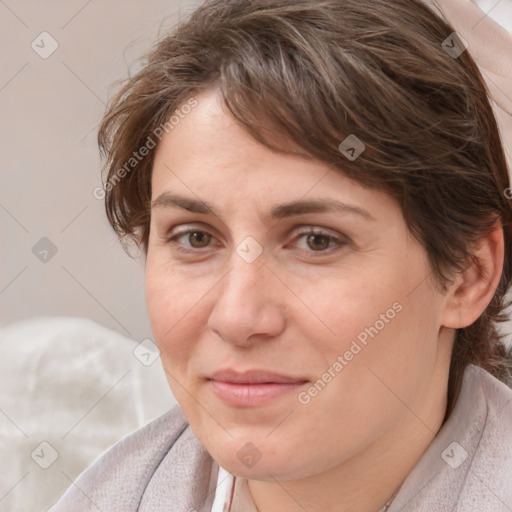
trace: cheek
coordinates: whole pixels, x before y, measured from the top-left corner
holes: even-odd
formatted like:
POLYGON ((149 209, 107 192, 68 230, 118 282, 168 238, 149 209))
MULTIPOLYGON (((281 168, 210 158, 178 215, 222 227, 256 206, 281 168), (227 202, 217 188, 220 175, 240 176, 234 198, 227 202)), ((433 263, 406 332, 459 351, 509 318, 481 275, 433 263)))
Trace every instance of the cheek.
POLYGON ((197 341, 200 337, 201 323, 201 304, 197 302, 198 298, 186 294, 181 280, 176 279, 173 273, 149 266, 146 273, 146 299, 148 314, 155 341, 160 351, 160 357, 167 381, 173 395, 189 418, 194 416, 194 401, 190 402, 190 394, 194 386, 194 371, 193 364, 196 359, 198 350, 197 341))
POLYGON ((309 293, 304 299, 304 303, 310 306, 311 312, 303 315, 302 325, 309 326, 310 331, 316 330, 318 337, 329 341, 326 345, 337 351, 348 350, 352 341, 358 339, 363 343, 371 335, 367 332, 375 332, 372 328, 376 323, 378 332, 385 330, 398 316, 397 311, 400 307, 400 289, 397 289, 396 282, 386 282, 380 276, 380 281, 369 272, 360 272, 352 273, 332 281, 328 280, 311 288, 309 293))
POLYGON ((436 363, 437 329, 431 315, 435 313, 435 303, 429 300, 426 294, 400 296, 400 291, 392 286, 387 295, 381 290, 374 296, 364 293, 345 302, 346 296, 342 295, 337 321, 334 314, 330 317, 337 333, 336 337, 330 336, 331 343, 319 335, 316 339, 316 355, 321 354, 321 358, 316 358, 316 376, 318 380, 300 396, 298 410, 304 413, 304 423, 322 414, 327 424, 340 424, 339 432, 325 432, 342 445, 345 438, 372 440, 378 433, 390 427, 397 417, 404 414, 404 404, 416 404, 432 374, 436 363))
POLYGON ((192 331, 200 327, 200 321, 197 317, 200 312, 197 294, 189 290, 187 285, 176 272, 172 272, 164 265, 156 265, 149 258, 146 266, 145 289, 147 310, 151 326, 156 342, 162 353, 162 361, 166 364, 171 353, 173 363, 177 363, 185 358, 190 349, 194 338, 192 331))
POLYGON ((339 385, 348 386, 357 395, 357 390, 365 392, 361 379, 368 379, 366 384, 371 385, 375 377, 368 369, 372 369, 388 382, 396 382, 401 390, 417 381, 422 373, 427 374, 435 364, 439 317, 439 298, 424 279, 423 267, 419 261, 407 268, 411 272, 405 273, 403 266, 397 264, 366 271, 352 272, 336 283, 326 282, 327 286, 311 288, 306 302, 314 307, 315 317, 308 315, 310 322, 304 318, 300 320, 301 330, 309 335, 305 339, 316 340, 312 346, 318 357, 317 371, 327 372, 331 367, 331 372, 345 377, 333 379, 338 383, 331 386, 332 390, 339 385), (342 356, 341 364, 337 356, 342 356))
MULTIPOLYGON (((323 345, 327 354, 325 372, 337 362, 334 372, 336 376, 319 395, 317 406, 331 409, 333 417, 343 418, 349 415, 359 418, 357 422, 349 424, 348 428, 363 424, 370 426, 375 424, 376 417, 391 418, 390 411, 401 415, 403 403, 415 404, 425 385, 432 377, 438 355, 438 299, 427 286, 420 286, 412 294, 407 286, 400 288, 389 286, 387 293, 382 289, 373 296, 367 293, 361 294, 346 303, 344 311, 340 313, 337 325, 340 334, 338 343, 330 347, 323 345)), ((329 374, 324 376, 322 380, 329 380, 329 374)))
POLYGON ((177 312, 175 307, 171 307, 171 305, 176 305, 177 293, 176 287, 171 287, 166 275, 157 268, 149 263, 146 270, 145 284, 146 302, 149 317, 153 332, 158 342, 166 332, 171 328, 177 312))

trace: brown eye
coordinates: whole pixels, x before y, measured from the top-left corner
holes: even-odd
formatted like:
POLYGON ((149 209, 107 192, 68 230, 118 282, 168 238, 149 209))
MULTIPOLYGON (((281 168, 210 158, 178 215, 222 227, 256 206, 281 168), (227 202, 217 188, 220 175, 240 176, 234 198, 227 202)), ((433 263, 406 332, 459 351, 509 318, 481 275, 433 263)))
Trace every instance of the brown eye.
POLYGON ((308 245, 312 250, 317 251, 321 251, 329 248, 329 242, 331 237, 323 235, 317 234, 312 234, 308 236, 307 241, 308 245))
POLYGON ((301 251, 309 253, 311 255, 321 256, 333 253, 333 252, 341 249, 348 243, 346 238, 343 236, 335 235, 323 230, 316 228, 308 227, 299 231, 298 242, 299 240, 298 246, 301 251))
POLYGON ((211 240, 211 236, 207 233, 200 231, 191 231, 187 233, 189 238, 190 245, 195 248, 203 248, 208 246, 211 240))
POLYGON ((204 231, 192 229, 180 232, 166 239, 166 243, 170 244, 177 251, 190 254, 194 252, 198 253, 201 249, 205 249, 209 247, 213 237, 208 233, 204 231))

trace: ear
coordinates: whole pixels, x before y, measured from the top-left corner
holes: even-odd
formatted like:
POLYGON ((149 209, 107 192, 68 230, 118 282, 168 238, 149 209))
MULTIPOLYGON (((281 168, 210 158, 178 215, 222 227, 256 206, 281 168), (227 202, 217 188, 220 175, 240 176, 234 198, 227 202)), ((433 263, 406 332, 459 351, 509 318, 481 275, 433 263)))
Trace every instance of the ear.
POLYGON ((490 231, 479 240, 473 249, 474 261, 472 260, 464 271, 457 273, 446 296, 445 308, 443 312, 442 323, 445 327, 456 329, 466 327, 474 323, 487 307, 494 295, 500 280, 503 268, 504 258, 504 239, 503 230, 500 222, 496 221, 490 231))

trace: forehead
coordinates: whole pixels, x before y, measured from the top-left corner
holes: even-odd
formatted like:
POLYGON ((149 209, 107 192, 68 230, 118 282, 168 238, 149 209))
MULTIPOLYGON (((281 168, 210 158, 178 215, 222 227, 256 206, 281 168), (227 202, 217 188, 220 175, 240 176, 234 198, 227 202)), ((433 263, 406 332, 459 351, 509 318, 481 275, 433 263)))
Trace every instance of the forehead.
POLYGON ((308 158, 274 152, 253 139, 224 108, 216 90, 210 89, 196 96, 197 105, 186 114, 168 133, 164 133, 155 156, 152 178, 152 206, 165 206, 195 202, 194 211, 205 210, 222 218, 222 206, 228 204, 247 207, 265 204, 269 216, 276 218, 287 216, 291 213, 327 210, 358 214, 368 219, 372 217, 366 205, 376 204, 376 196, 380 196, 389 207, 393 202, 392 198, 380 192, 363 187, 326 163, 308 158))
POLYGON ((298 162, 312 160, 311 158, 301 158, 274 152, 262 145, 249 135, 227 110, 221 99, 219 91, 214 88, 210 88, 198 95, 194 95, 195 107, 179 118, 172 116, 178 122, 170 127, 168 131, 164 133, 161 141, 158 146, 155 158, 155 168, 164 163, 168 164, 179 161, 181 165, 195 166, 204 170, 213 169, 217 170, 231 167, 248 168, 262 167, 270 161, 276 167, 285 165, 293 159, 298 162))

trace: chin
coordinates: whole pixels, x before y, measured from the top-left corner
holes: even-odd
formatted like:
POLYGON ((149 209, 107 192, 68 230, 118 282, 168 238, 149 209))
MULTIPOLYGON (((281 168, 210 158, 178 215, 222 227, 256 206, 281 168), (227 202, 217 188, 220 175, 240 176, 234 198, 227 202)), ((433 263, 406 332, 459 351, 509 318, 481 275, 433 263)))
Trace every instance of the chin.
POLYGON ((252 467, 248 467, 243 463, 240 462, 236 456, 233 458, 228 458, 216 462, 230 473, 237 477, 261 481, 288 480, 292 479, 292 475, 295 473, 293 468, 289 467, 290 459, 288 458, 288 463, 279 464, 278 461, 263 461, 263 458, 252 467))
POLYGON ((238 477, 261 481, 288 480, 306 476, 304 462, 294 458, 293 450, 289 450, 281 444, 281 450, 276 453, 277 447, 266 447, 261 443, 253 443, 249 441, 231 441, 228 445, 224 445, 219 451, 217 444, 217 449, 211 451, 207 448, 209 452, 218 464, 230 473, 238 477))

